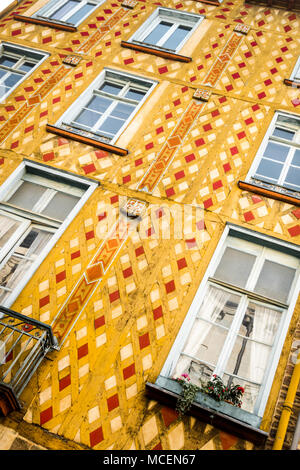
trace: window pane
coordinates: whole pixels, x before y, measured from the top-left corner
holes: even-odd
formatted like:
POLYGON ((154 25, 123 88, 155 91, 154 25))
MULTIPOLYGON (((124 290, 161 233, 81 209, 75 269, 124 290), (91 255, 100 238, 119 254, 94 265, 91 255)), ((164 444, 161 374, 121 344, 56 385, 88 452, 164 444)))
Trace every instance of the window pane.
POLYGON ((288 171, 285 181, 284 186, 288 186, 291 185, 292 189, 300 189, 300 167, 295 167, 291 166, 288 171))
POLYGON ((134 88, 129 88, 129 89, 125 94, 124 96, 129 99, 135 100, 137 101, 141 101, 144 96, 145 96, 146 92, 133 89, 134 88))
POLYGON ((199 311, 197 316, 201 318, 218 324, 226 328, 229 328, 231 324, 237 308, 240 301, 240 296, 236 294, 233 294, 218 287, 210 285, 208 289, 204 300, 199 311))
POLYGON ((296 149, 292 162, 292 164, 296 166, 300 166, 300 150, 298 149, 296 149))
POLYGON ((260 163, 256 172, 257 175, 260 175, 266 178, 266 180, 272 180, 278 181, 279 178, 282 171, 283 165, 279 163, 266 159, 262 158, 261 162, 260 163))
POLYGON ((67 20, 69 23, 76 24, 89 14, 95 7, 95 5, 88 3, 81 8, 75 13, 74 14, 67 18, 67 20))
MULTIPOLYGON (((4 265, 0 269, 0 286, 5 287, 10 290, 12 290, 21 282, 22 278, 30 268, 37 257, 50 239, 52 235, 51 233, 37 228, 32 228, 19 245, 15 249, 4 265)), ((0 302, 3 302, 4 298, 10 294, 3 291, 0 298, 0 302)))
POLYGON ((269 356, 271 351, 271 347, 238 336, 236 340, 226 367, 226 372, 230 374, 239 375, 248 380, 258 383, 262 383, 263 378, 268 362, 269 356))
POLYGON ((118 117, 125 120, 128 118, 135 108, 135 106, 130 105, 122 103, 118 103, 111 113, 112 116, 118 117))
POLYGON ((198 315, 187 339, 183 351, 193 358, 182 355, 176 367, 176 371, 179 375, 190 370, 191 365, 191 361, 195 358, 202 362, 204 360, 215 365, 218 359, 234 315, 238 306, 240 298, 237 294, 233 294, 220 288, 210 285, 199 310, 198 315))
POLYGON ((79 200, 79 198, 75 196, 60 192, 57 192, 51 200, 47 206, 42 212, 44 215, 63 221, 75 206, 79 200))
POLYGON ((218 279, 236 286, 245 287, 249 276, 257 256, 229 247, 227 247, 217 268, 215 272, 214 277, 218 279))
POLYGON ((163 21, 161 21, 150 33, 146 38, 145 36, 144 42, 155 45, 156 44, 160 41, 160 40, 172 26, 174 24, 163 21))
POLYGON ((124 120, 108 117, 102 125, 100 126, 99 131, 104 131, 102 132, 108 133, 112 135, 115 135, 123 125, 124 124, 124 120))
POLYGON ((105 81, 99 89, 104 92, 109 93, 114 95, 118 95, 123 88, 125 86, 119 85, 105 81))
POLYGON ((85 126, 89 128, 92 128, 96 123, 99 120, 100 116, 98 113, 94 112, 89 110, 83 109, 79 114, 74 120, 74 122, 76 122, 85 126))
POLYGON ((265 260, 263 267, 261 271, 256 285, 254 290, 259 294, 270 298, 278 300, 282 302, 286 302, 291 288, 292 283, 294 279, 296 270, 292 268, 273 262, 274 261, 265 260))
POLYGON ((7 67, 12 67, 17 63, 19 59, 3 56, 1 57, 0 58, 0 65, 3 65, 7 67))
POLYGON ((275 128, 273 132, 273 135, 281 138, 284 139, 292 141, 294 137, 295 133, 295 132, 283 129, 276 127, 275 128))
POLYGON ((64 17, 74 9, 79 3, 79 1, 73 0, 68 0, 68 1, 54 12, 53 13, 49 15, 49 18, 60 20, 64 20, 64 17))
POLYGON ((248 306, 238 333, 242 336, 248 337, 255 340, 263 342, 269 345, 273 344, 274 340, 282 314, 282 312, 271 308, 271 307, 263 305, 250 302, 248 306))
POLYGON ((0 248, 3 248, 13 235, 20 226, 22 222, 8 216, 0 214, 0 248))
POLYGON ((228 333, 228 329, 221 328, 215 325, 212 325, 204 321, 197 319, 194 324, 193 329, 197 330, 199 341, 197 342, 193 341, 193 335, 191 335, 184 348, 183 353, 187 354, 196 358, 197 359, 207 362, 211 364, 216 365, 218 360, 226 338, 228 333))
POLYGON ((23 76, 19 74, 14 73, 10 73, 8 77, 3 80, 2 85, 6 86, 7 88, 11 88, 15 86, 22 78, 23 76))
POLYGON ((45 192, 47 188, 31 182, 23 181, 21 185, 15 192, 7 201, 8 202, 17 206, 28 210, 32 210, 34 206, 42 196, 45 192))
POLYGON ((103 113, 104 113, 109 106, 110 106, 113 101, 111 99, 98 96, 93 96, 93 97, 86 106, 86 108, 88 108, 92 110, 94 110, 102 114, 103 113))
POLYGON ((288 154, 290 148, 281 144, 276 143, 272 142, 269 142, 264 152, 264 156, 265 156, 274 160, 280 161, 283 162, 285 161, 288 154))
POLYGON ((245 411, 253 412, 260 388, 260 386, 250 382, 244 380, 239 378, 231 377, 224 373, 223 379, 224 383, 228 385, 232 384, 241 386, 244 388, 244 392, 242 400, 242 409, 247 410, 245 411))
POLYGON ((36 64, 29 62, 24 62, 22 65, 18 66, 18 70, 21 70, 25 72, 29 72, 34 68, 36 64))
POLYGON ((165 43, 164 41, 163 47, 175 51, 179 45, 184 39, 191 30, 192 29, 191 27, 183 26, 179 26, 169 38, 165 43))

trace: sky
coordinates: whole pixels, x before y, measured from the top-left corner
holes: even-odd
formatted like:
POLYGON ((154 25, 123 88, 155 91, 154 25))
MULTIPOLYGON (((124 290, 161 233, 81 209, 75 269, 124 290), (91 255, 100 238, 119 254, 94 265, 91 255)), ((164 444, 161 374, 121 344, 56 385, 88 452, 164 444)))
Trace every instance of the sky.
POLYGON ((13 0, 0 0, 0 14, 1 12, 1 11, 5 9, 9 4, 13 2, 13 0))

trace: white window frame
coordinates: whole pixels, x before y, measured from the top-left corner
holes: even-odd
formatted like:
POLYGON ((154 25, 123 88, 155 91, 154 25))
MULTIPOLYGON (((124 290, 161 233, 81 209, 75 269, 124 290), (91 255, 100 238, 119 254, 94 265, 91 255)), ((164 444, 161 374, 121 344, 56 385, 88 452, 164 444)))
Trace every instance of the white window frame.
MULTIPOLYGON (((4 100, 25 80, 49 57, 49 53, 43 51, 22 46, 18 44, 15 44, 4 41, 1 41, 0 46, 0 53, 2 57, 3 52, 8 56, 16 58, 21 57, 18 62, 15 66, 19 65, 26 61, 29 57, 29 60, 36 62, 36 65, 28 72, 21 73, 24 77, 16 83, 7 93, 0 98, 0 103, 4 100), (29 56, 36 55, 36 58, 29 56), (26 58, 26 52, 29 55, 26 58)), ((13 72, 13 68, 1 66, 0 69, 7 69, 8 74, 13 72)), ((6 77, 4 76, 1 82, 6 77)))
MULTIPOLYGON (((285 141, 284 139, 276 138, 272 139, 278 141, 278 143, 291 147, 285 163, 283 163, 283 170, 280 177, 278 183, 265 180, 261 176, 260 178, 256 176, 256 172, 258 168, 264 152, 274 128, 279 115, 283 115, 288 117, 300 119, 300 115, 284 112, 286 111, 277 110, 274 115, 270 124, 266 132, 247 175, 246 180, 247 182, 251 183, 252 179, 260 181, 266 185, 272 186, 272 190, 274 185, 277 187, 278 192, 286 191, 290 191, 292 193, 299 193, 300 190, 295 189, 288 187, 283 184, 289 170, 291 162, 293 155, 293 149, 298 146, 300 149, 300 141, 293 145, 289 145, 289 141, 285 141)), ((298 132, 298 139, 300 139, 300 129, 298 132)))
MULTIPOLYGON (((158 83, 157 81, 139 76, 126 73, 116 70, 105 68, 98 76, 79 97, 66 111, 58 120, 55 125, 62 128, 66 126, 69 130, 73 128, 75 133, 78 130, 85 134, 90 134, 101 141, 101 138, 113 145, 127 126, 132 120, 141 107, 152 92, 154 88, 158 83), (112 139, 107 138, 105 134, 102 136, 100 131, 96 132, 78 124, 72 124, 72 121, 78 113, 78 110, 84 108, 94 94, 101 94, 102 96, 106 96, 116 101, 118 97, 97 91, 97 89, 109 78, 112 82, 117 83, 124 84, 124 80, 128 82, 129 87, 131 79, 135 84, 138 89, 138 82, 150 85, 145 95, 138 104, 119 130, 112 139)), ((101 119, 97 121, 97 125, 103 119, 104 123, 104 116, 108 114, 110 107, 107 109, 101 119)), ((131 103, 131 100, 122 97, 122 102, 126 102, 131 103)))
MULTIPOLYGON (((79 212, 99 184, 85 177, 79 176, 63 171, 55 169, 46 165, 36 163, 29 160, 24 160, 6 180, 0 188, 0 201, 5 201, 9 194, 15 191, 19 180, 22 178, 28 169, 35 169, 41 172, 46 179, 48 175, 59 178, 63 177, 66 181, 70 181, 71 185, 76 182, 86 185, 87 188, 78 202, 60 225, 53 222, 51 227, 51 220, 47 226, 41 224, 40 228, 53 232, 51 239, 48 242, 16 288, 12 292, 10 296, 4 301, 3 306, 10 308, 40 265, 57 242, 74 218, 79 212)), ((8 207, 7 210, 3 209, 5 203, 1 207, 1 211, 10 217, 18 219, 26 219, 26 210, 22 218, 22 209, 16 211, 12 210, 8 207)), ((23 236, 19 237, 17 232, 9 243, 9 248, 5 247, 5 250, 9 256, 14 246, 23 236)), ((31 217, 27 215, 28 221, 28 228, 39 225, 39 217, 31 217)), ((41 214, 40 221, 44 220, 41 214)), ((4 258, 1 264, 5 262, 4 258)))
POLYGON ((290 79, 291 80, 295 82, 300 83, 300 55, 299 58, 298 58, 294 68, 291 74, 290 79), (298 76, 298 77, 296 76, 297 74, 298 76))
POLYGON ((59 20, 50 18, 50 15, 56 11, 59 8, 65 4, 69 0, 50 0, 47 4, 34 13, 33 16, 34 17, 58 23, 75 26, 76 27, 84 21, 88 17, 101 5, 106 1, 104 0, 81 0, 79 5, 72 10, 71 9, 70 15, 66 15, 67 17, 72 15, 76 13, 79 9, 87 3, 91 3, 94 4, 94 8, 88 13, 75 23, 69 23, 66 19, 59 20))
MULTIPOLYGON (((212 277, 216 269, 226 247, 226 241, 229 235, 233 234, 248 237, 250 241, 259 244, 264 241, 272 245, 272 250, 280 247, 295 253, 300 253, 300 247, 269 236, 257 233, 232 224, 227 224, 225 228, 209 265, 196 293, 188 312, 181 327, 160 374, 162 377, 170 377, 180 355, 195 319, 203 300, 209 282, 209 278, 212 277)), ((299 268, 290 291, 290 295, 288 301, 288 307, 282 316, 281 320, 273 347, 272 355, 269 360, 269 365, 265 373, 265 381, 258 396, 256 408, 253 414, 261 418, 264 412, 272 385, 276 370, 292 316, 295 308, 300 288, 299 268)))
POLYGON ((181 42, 173 52, 178 53, 183 46, 193 34, 205 17, 202 15, 181 11, 163 7, 158 7, 143 24, 129 39, 128 42, 135 42, 142 43, 147 46, 164 50, 170 50, 164 48, 163 45, 179 25, 186 26, 192 26, 192 28, 181 42), (143 41, 159 23, 162 20, 173 22, 173 26, 161 39, 156 45, 148 44, 143 41))

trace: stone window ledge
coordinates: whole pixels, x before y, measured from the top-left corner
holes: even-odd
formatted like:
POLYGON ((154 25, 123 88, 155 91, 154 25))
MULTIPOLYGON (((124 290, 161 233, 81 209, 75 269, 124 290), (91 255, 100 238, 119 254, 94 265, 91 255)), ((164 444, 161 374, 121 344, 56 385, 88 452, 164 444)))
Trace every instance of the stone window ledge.
MULTIPOLYGON (((220 403, 201 393, 198 393, 196 399, 189 410, 189 414, 202 421, 214 426, 219 429, 251 442, 258 446, 263 446, 269 434, 258 428, 260 418, 239 408, 223 402, 220 403), (252 420, 254 424, 250 424, 242 420, 246 418, 250 421, 252 420), (236 417, 241 416, 240 420, 236 417)), ((175 408, 177 400, 181 391, 181 386, 173 380, 160 376, 155 384, 146 382, 146 393, 147 397, 159 402, 171 408, 175 408)))
POLYGON ((256 185, 256 184, 240 180, 238 183, 238 187, 243 190, 245 190, 267 197, 281 201, 290 204, 297 206, 300 206, 300 199, 296 197, 295 197, 272 190, 256 185))
POLYGON ((71 25, 60 23, 54 21, 50 21, 45 19, 15 14, 13 18, 17 21, 23 22, 30 23, 47 27, 53 28, 59 30, 70 32, 75 32, 77 31, 77 27, 71 25))
POLYGON ((129 48, 137 51, 146 53, 158 56, 167 59, 174 60, 187 63, 192 61, 192 57, 185 56, 165 50, 149 46, 136 43, 135 42, 121 41, 121 46, 125 48, 129 48))
POLYGON ((72 131, 68 130, 50 124, 46 124, 46 131, 60 136, 69 139, 77 141, 87 145, 89 145, 106 151, 117 154, 121 156, 124 156, 128 154, 128 150, 115 146, 115 145, 103 142, 94 138, 88 137, 72 131))

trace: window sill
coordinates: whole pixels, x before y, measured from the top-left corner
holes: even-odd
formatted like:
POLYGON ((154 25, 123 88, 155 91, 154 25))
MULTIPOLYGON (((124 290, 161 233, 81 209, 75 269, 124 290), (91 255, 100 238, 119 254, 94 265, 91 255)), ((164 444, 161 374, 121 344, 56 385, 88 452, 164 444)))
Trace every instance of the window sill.
POLYGON ((300 88, 300 82, 297 82, 293 80, 289 79, 284 79, 284 84, 288 86, 290 86, 296 88, 300 88))
POLYGON ((77 141, 84 144, 99 148, 100 149, 123 156, 128 155, 128 150, 116 146, 111 144, 102 142, 98 140, 78 134, 69 130, 64 129, 47 123, 46 127, 46 131, 69 139, 77 141))
POLYGON ((137 51, 146 53, 158 56, 159 57, 165 58, 167 59, 174 60, 187 63, 192 61, 192 58, 178 54, 162 50, 157 48, 139 44, 133 42, 121 41, 121 46, 125 48, 129 48, 137 51))
POLYGON ((26 16, 15 14, 13 18, 17 21, 23 22, 30 23, 47 27, 54 28, 58 30, 60 30, 70 32, 75 32, 77 31, 77 27, 61 23, 58 23, 53 21, 49 21, 33 17, 26 16))
MULTIPOLYGON (((246 411, 223 402, 220 403, 201 393, 198 393, 196 398, 191 407, 189 414, 219 429, 241 438, 249 441, 259 446, 263 446, 269 434, 259 429, 260 418, 246 411), (245 421, 245 419, 252 422, 252 425, 245 421)), ((150 383, 146 383, 146 395, 150 398, 166 405, 170 407, 175 408, 177 400, 181 391, 181 385, 171 379, 160 376, 155 384, 150 383)))
POLYGON ((252 183, 243 181, 239 181, 238 183, 238 187, 243 190, 246 190, 257 194, 284 202, 290 204, 298 206, 300 206, 300 199, 298 198, 272 190, 262 187, 252 183))
POLYGON ((219 6, 221 3, 221 1, 215 0, 216 1, 210 0, 194 0, 196 1, 200 1, 202 3, 215 6, 219 6))

